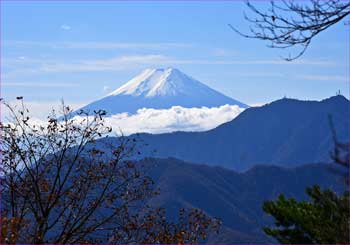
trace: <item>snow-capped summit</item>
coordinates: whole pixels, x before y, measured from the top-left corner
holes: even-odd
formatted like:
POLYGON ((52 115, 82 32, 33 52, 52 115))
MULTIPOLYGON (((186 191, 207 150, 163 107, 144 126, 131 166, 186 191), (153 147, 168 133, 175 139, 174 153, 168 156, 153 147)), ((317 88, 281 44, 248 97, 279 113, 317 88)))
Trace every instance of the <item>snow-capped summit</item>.
POLYGON ((167 68, 165 69, 147 69, 145 70, 134 78, 108 95, 128 95, 149 97, 158 96, 174 96, 180 93, 186 93, 186 82, 188 88, 193 81, 192 79, 178 70, 173 68, 167 68))
POLYGON ((175 96, 183 94, 189 95, 195 92, 195 91, 208 89, 208 87, 201 83, 188 76, 177 69, 173 68, 167 68, 165 69, 162 68, 158 69, 147 69, 142 72, 134 78, 129 81, 108 95, 127 95, 148 97, 161 96, 175 96))
POLYGON ((134 113, 139 109, 143 108, 166 109, 175 106, 180 106, 189 108, 196 107, 215 107, 227 104, 232 105, 238 105, 239 107, 246 108, 246 105, 222 94, 214 90, 202 83, 174 68, 146 69, 138 75, 100 100, 93 102, 81 109, 90 110, 105 109, 109 114, 114 114, 123 112, 134 113))

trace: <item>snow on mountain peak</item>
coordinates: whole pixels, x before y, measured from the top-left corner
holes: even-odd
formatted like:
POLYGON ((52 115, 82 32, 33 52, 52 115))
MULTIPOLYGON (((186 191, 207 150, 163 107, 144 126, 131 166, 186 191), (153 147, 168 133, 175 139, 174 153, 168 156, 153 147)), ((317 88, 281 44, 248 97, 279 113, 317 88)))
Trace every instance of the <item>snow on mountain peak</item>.
POLYGON ((197 81, 191 78, 180 71, 174 68, 169 67, 164 69, 163 68, 157 69, 147 69, 142 72, 138 75, 108 95, 123 95, 142 96, 146 97, 163 96, 174 96, 180 94, 186 94, 187 90, 192 90, 193 85, 198 85, 197 81))
POLYGON ((108 95, 83 107, 82 109, 90 111, 102 109, 107 111, 111 115, 125 112, 133 114, 143 108, 164 109, 168 109, 176 106, 180 106, 185 108, 218 107, 224 105, 236 105, 242 108, 247 108, 248 106, 241 102, 231 98, 211 88, 197 80, 189 76, 174 68, 166 68, 164 69, 147 69, 108 95))

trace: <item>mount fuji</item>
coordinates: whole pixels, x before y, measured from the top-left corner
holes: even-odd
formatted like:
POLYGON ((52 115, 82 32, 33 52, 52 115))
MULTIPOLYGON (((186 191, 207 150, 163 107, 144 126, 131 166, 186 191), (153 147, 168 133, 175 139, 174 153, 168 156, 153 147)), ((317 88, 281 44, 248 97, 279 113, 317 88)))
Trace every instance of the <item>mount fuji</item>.
POLYGON ((242 108, 247 108, 247 105, 224 95, 176 69, 172 68, 164 69, 147 69, 120 87, 101 99, 84 106, 82 109, 88 112, 95 110, 103 109, 109 114, 114 114, 126 112, 132 114, 136 113, 138 109, 144 108, 163 109, 167 109, 175 106, 179 106, 188 108, 199 107, 217 107, 227 104, 232 105, 236 105, 242 108))

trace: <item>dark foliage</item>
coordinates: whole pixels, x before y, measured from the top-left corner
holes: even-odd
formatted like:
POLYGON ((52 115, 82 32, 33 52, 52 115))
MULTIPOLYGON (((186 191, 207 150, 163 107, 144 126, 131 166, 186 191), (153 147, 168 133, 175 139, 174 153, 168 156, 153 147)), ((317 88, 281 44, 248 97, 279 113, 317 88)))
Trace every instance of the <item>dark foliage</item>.
POLYGON ((328 189, 323 191, 317 185, 311 188, 307 188, 307 193, 312 200, 299 202, 292 198, 287 200, 284 195, 280 195, 276 201, 270 201, 265 203, 263 207, 264 211, 275 218, 275 228, 264 228, 265 233, 275 238, 281 243, 288 244, 350 244, 349 238, 350 206, 350 201, 348 193, 339 196, 334 192, 328 189))

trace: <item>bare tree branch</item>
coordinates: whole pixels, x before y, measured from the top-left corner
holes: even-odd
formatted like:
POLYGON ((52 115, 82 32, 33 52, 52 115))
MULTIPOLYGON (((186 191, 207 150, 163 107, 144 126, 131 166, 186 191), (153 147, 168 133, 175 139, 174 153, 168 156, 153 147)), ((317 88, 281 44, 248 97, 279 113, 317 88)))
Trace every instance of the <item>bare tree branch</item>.
POLYGON ((296 59, 304 54, 312 41, 318 34, 344 19, 350 12, 350 1, 338 0, 322 1, 324 0, 314 0, 302 2, 284 0, 280 1, 271 1, 268 9, 264 11, 258 9, 252 4, 248 0, 246 4, 255 17, 250 17, 245 14, 245 19, 251 24, 250 29, 250 33, 243 33, 229 23, 230 28, 240 35, 247 38, 251 38, 269 41, 268 47, 284 49, 294 47, 300 47, 296 55, 290 55, 284 59, 288 61, 296 59))
MULTIPOLYGON (((0 123, 0 146, 2 163, 0 168, 1 192, 1 243, 32 243, 36 244, 49 243, 69 244, 78 243, 124 243, 150 241, 157 243, 177 243, 183 239, 169 230, 165 230, 150 223, 160 218, 154 208, 146 207, 145 203, 159 192, 153 188, 153 182, 143 169, 130 159, 137 152, 137 141, 131 138, 120 137, 117 144, 98 142, 97 140, 108 136, 112 129, 104 125, 104 111, 98 111, 92 116, 82 111, 80 115, 83 119, 71 118, 72 109, 62 104, 63 117, 57 117, 54 112, 49 116, 45 125, 33 124, 23 103, 19 109, 3 102, 13 116, 9 123, 0 123)), ((189 234, 187 242, 198 241, 211 230, 218 230, 219 221, 192 209, 187 217, 192 219, 196 217, 198 225, 194 231, 186 222, 193 222, 187 219, 182 223, 171 223, 165 220, 157 225, 179 227, 189 234)))

